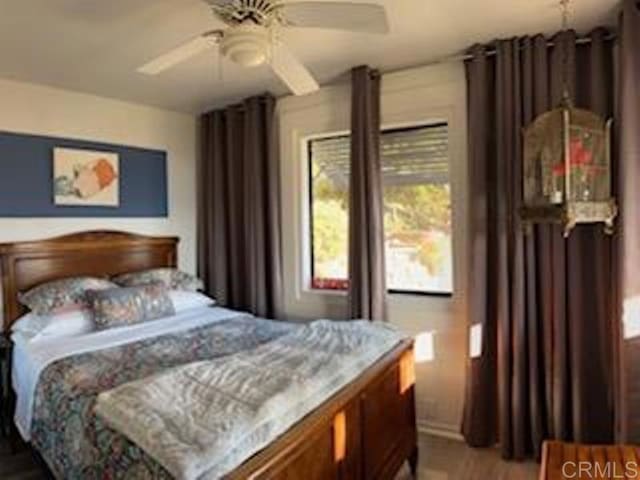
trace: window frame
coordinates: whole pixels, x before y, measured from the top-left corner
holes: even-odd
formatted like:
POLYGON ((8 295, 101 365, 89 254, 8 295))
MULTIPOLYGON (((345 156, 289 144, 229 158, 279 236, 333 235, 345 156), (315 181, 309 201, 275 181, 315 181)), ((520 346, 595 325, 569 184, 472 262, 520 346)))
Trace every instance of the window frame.
MULTIPOLYGON (((305 161, 307 188, 307 202, 306 208, 308 213, 306 225, 306 233, 308 241, 309 281, 307 287, 311 292, 325 294, 345 294, 348 289, 341 289, 317 288, 313 286, 315 275, 314 230, 313 199, 313 170, 311 164, 313 160, 312 145, 314 141, 331 139, 350 138, 352 132, 336 132, 309 136, 303 139, 305 151, 304 157, 305 161)), ((449 139, 450 120, 446 119, 428 122, 419 122, 381 128, 381 136, 386 133, 399 133, 428 128, 447 127, 447 134, 449 139)), ((387 289, 387 294, 396 295, 450 299, 455 295, 455 283, 453 281, 451 291, 445 292, 422 290, 387 289)), ((452 248, 451 263, 454 270, 455 264, 453 249, 453 233, 451 238, 452 248)), ((450 191, 451 219, 453 224, 453 195, 450 191)), ((448 169, 449 185, 452 185, 451 168, 448 169)))

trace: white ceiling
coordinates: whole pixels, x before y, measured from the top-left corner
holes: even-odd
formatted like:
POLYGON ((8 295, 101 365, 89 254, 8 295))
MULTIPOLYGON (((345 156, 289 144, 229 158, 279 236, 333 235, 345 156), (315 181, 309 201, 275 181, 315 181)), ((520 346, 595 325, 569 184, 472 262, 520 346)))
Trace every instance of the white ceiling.
MULTIPOLYGON (((136 67, 201 32, 222 26, 201 0, 0 0, 0 77, 48 85, 187 112, 198 112, 268 90, 279 96, 288 92, 266 67, 247 70, 220 59, 215 49, 201 55, 156 77, 147 77, 136 72, 136 67)), ((556 32, 560 27, 558 0, 369 0, 386 5, 391 27, 391 35, 380 36, 324 30, 290 29, 284 34, 291 49, 305 63, 322 84, 332 82, 354 65, 369 64, 385 71, 422 64, 462 50, 474 43, 517 35, 556 32)), ((602 24, 614 24, 620 0, 572 0, 571 26, 582 32, 602 24)))

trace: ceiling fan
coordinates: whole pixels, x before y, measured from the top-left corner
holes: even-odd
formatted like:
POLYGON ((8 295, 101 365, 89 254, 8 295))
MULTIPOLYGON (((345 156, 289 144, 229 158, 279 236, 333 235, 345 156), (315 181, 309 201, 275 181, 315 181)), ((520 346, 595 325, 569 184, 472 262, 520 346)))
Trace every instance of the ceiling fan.
POLYGON ((226 24, 228 28, 207 31, 138 68, 139 72, 150 75, 156 75, 206 50, 219 45, 221 54, 243 67, 253 67, 268 63, 277 76, 286 84, 295 95, 303 95, 318 90, 320 86, 307 69, 287 48, 280 35, 281 29, 293 27, 335 29, 366 33, 386 34, 389 30, 385 8, 378 4, 361 3, 308 1, 286 3, 280 0, 204 0, 211 8, 214 14, 226 24))

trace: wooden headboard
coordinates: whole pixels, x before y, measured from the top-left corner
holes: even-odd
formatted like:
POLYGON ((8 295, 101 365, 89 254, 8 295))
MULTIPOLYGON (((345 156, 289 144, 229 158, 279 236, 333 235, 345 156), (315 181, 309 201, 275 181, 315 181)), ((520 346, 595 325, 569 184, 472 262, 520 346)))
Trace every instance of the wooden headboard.
POLYGON ((25 311, 18 301, 18 294, 46 281, 68 277, 85 275, 103 277, 155 267, 175 267, 177 263, 177 245, 180 240, 176 237, 152 237, 116 231, 88 231, 42 240, 0 244, 0 266, 2 278, 3 308, 2 330, 6 331, 25 311))

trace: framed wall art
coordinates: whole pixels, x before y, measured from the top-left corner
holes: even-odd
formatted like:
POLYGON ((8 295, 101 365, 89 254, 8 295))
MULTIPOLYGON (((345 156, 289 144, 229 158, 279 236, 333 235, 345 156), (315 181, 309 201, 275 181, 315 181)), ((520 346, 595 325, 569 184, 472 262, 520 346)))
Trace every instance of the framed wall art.
POLYGON ((54 148, 53 157, 53 181, 54 201, 55 205, 72 206, 94 206, 119 207, 119 178, 120 174, 118 153, 65 148, 54 148))

